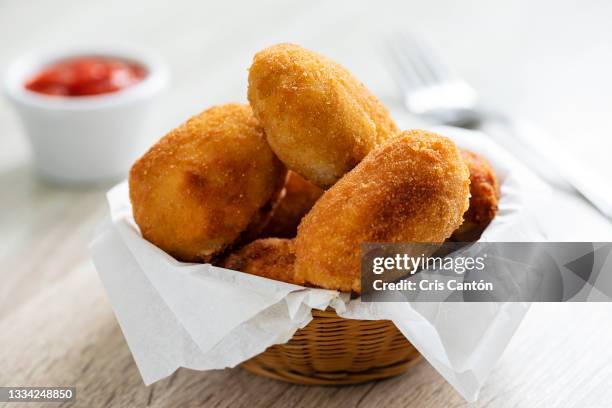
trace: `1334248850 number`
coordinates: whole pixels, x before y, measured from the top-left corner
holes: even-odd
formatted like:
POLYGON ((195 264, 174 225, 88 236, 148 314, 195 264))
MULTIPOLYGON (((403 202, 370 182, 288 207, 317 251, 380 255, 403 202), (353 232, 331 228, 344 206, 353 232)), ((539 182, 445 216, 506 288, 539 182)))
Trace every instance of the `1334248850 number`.
POLYGON ((73 400, 76 396, 76 387, 0 387, 0 402, 19 402, 37 401, 60 402, 73 400))

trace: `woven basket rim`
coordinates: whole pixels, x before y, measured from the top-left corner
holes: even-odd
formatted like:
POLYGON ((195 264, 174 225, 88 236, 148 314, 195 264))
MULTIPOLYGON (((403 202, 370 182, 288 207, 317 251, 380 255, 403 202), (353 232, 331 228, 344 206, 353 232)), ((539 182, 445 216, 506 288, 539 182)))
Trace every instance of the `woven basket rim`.
POLYGON ((420 354, 398 329, 392 321, 386 319, 374 320, 351 319, 339 316, 333 308, 329 307, 325 310, 312 309, 312 320, 306 327, 299 329, 287 343, 273 345, 260 354, 241 364, 243 368, 257 375, 297 384, 310 385, 347 385, 377 380, 401 374, 420 361, 420 354))

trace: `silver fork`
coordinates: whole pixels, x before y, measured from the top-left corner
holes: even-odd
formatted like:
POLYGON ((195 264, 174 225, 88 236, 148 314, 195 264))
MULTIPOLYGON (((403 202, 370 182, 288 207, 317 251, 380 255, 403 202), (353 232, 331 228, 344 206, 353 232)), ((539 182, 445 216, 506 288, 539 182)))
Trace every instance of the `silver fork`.
MULTIPOLYGON (((512 137, 512 143, 521 145, 523 152, 531 152, 539 166, 533 170, 544 169, 540 174, 554 172, 560 176, 604 215, 612 219, 612 184, 598 173, 577 159, 555 141, 542 134, 535 137, 529 137, 516 128, 514 121, 503 113, 490 109, 483 105, 474 89, 465 81, 454 74, 446 67, 423 40, 413 35, 399 34, 387 46, 393 65, 395 77, 403 93, 404 105, 409 112, 434 124, 451 125, 468 128, 476 128, 487 122, 499 123, 509 129, 512 137)), ((507 148, 509 143, 503 143, 507 148)))

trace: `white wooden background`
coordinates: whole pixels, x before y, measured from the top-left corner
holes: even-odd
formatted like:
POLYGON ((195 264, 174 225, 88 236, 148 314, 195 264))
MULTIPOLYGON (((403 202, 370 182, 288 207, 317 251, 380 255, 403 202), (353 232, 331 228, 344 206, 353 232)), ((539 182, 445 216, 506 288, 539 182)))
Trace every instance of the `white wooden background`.
MULTIPOLYGON (((0 0, 0 69, 20 53, 41 47, 68 44, 129 42, 153 48, 167 60, 175 79, 159 109, 156 140, 164 131, 211 104, 245 99, 246 71, 254 51, 275 42, 294 41, 327 54, 344 63, 395 111, 400 98, 385 68, 386 61, 379 52, 384 36, 395 29, 409 29, 427 35, 447 60, 492 103, 512 113, 526 117, 606 174, 612 174, 612 123, 609 119, 612 95, 612 3, 607 1, 439 1, 299 1, 220 2, 140 0, 50 1, 0 0)), ((369 406, 460 407, 466 404, 426 362, 405 375, 382 382, 345 388, 292 386, 254 376, 239 369, 210 372, 182 371, 148 388, 143 385, 87 253, 87 242, 104 211, 104 193, 109 185, 68 190, 40 183, 31 171, 28 146, 19 121, 5 100, 0 99, 0 385, 77 385, 78 406, 321 406, 369 406)), ((607 304, 535 304, 487 383, 476 407, 612 407, 612 306, 607 304)), ((612 226, 574 196, 559 192, 546 214, 554 239, 611 239, 612 226)))

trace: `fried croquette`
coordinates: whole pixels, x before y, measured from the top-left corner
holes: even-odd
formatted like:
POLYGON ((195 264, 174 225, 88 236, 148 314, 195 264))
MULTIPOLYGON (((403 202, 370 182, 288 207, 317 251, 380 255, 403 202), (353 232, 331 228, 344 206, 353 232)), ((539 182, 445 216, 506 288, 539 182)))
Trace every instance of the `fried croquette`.
POLYGON ((294 264, 295 260, 294 245, 294 241, 289 239, 268 238, 255 240, 227 257, 221 265, 222 267, 289 283, 297 283, 294 279, 294 264))
POLYGON ((256 116, 264 127, 268 142, 278 157, 292 170, 322 188, 328 188, 355 166, 376 146, 398 132, 397 128, 386 109, 348 70, 326 57, 292 44, 278 44, 257 53, 249 70, 248 98, 256 116))
POLYGON ((195 116, 166 135, 132 166, 129 177, 130 196, 135 220, 140 228, 143 237, 179 260, 191 262, 209 261, 250 231, 260 230, 281 190, 285 179, 286 169, 276 157, 266 142, 263 130, 254 116, 249 106, 238 104, 228 104, 211 108, 195 116))
POLYGON ((464 221, 460 227, 454 232, 451 238, 453 241, 464 242, 470 242, 478 240, 484 230, 496 215, 500 196, 499 184, 495 174, 489 163, 481 156, 470 151, 462 150, 461 154, 470 171, 470 191, 471 195, 469 207, 464 216, 464 221))
POLYGON ((312 207, 320 196, 323 194, 323 190, 303 178, 294 172, 288 170, 287 179, 280 200, 274 211, 271 219, 264 229, 260 236, 265 237, 294 238, 297 233, 297 228, 301 220, 312 207))
POLYGON ((295 276, 297 280, 323 288, 360 293, 360 244, 367 242, 401 242, 442 243, 458 228, 469 203, 469 172, 455 144, 447 138, 429 132, 414 130, 404 132, 375 149, 358 165, 324 193, 300 224, 296 240, 296 253, 295 276))

